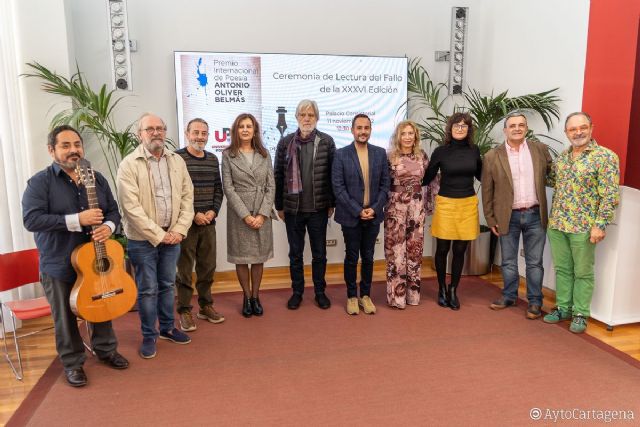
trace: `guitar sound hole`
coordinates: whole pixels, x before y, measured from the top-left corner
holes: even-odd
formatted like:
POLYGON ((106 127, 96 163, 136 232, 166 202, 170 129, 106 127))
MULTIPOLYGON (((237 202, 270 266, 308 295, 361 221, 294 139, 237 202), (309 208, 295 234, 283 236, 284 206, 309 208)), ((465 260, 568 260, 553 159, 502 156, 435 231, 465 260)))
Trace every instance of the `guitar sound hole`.
POLYGON ((105 257, 105 258, 96 259, 95 262, 95 270, 99 273, 107 273, 111 266, 111 262, 109 258, 105 257))

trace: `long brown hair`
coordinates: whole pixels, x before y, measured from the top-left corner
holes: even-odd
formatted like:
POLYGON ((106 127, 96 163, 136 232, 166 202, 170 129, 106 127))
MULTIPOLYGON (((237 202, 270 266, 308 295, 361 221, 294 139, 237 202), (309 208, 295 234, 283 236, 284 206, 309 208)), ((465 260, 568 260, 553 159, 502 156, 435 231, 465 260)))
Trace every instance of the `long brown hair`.
POLYGON ((444 144, 450 144, 453 139, 452 133, 452 129, 453 125, 463 120, 468 127, 468 132, 466 138, 464 139, 469 145, 473 145, 474 128, 472 119, 469 113, 463 112, 458 112, 453 114, 448 118, 445 129, 445 133, 444 144))
POLYGON ((266 149, 262 141, 259 123, 253 115, 249 113, 242 113, 237 116, 233 123, 231 130, 231 143, 225 150, 230 152, 231 157, 237 157, 241 143, 238 134, 240 122, 248 118, 253 122, 254 134, 251 143, 252 148, 261 155, 266 158, 268 154, 266 149))

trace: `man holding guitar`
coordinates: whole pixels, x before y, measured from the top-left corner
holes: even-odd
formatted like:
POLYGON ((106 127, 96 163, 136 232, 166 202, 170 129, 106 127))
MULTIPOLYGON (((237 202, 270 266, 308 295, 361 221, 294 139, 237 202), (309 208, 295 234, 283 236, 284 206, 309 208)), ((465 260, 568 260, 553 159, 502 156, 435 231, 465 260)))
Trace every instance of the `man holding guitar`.
MULTIPOLYGON (((99 242, 106 242, 120 220, 117 204, 113 197, 107 181, 101 174, 96 173, 96 190, 99 208, 88 209, 87 193, 79 188, 79 179, 75 171, 77 162, 84 156, 82 137, 72 126, 63 125, 55 128, 48 134, 48 151, 54 161, 51 166, 33 176, 28 182, 22 201, 23 219, 26 229, 35 233, 35 239, 39 254, 40 279, 48 301, 51 306, 54 323, 57 352, 64 367, 67 381, 72 387, 86 386, 87 378, 82 366, 85 360, 85 349, 78 328, 77 319, 71 310, 69 296, 76 280, 76 273, 71 263, 71 253, 80 244, 87 242, 92 238, 99 242)), ((91 340, 93 349, 100 360, 115 369, 126 369, 130 363, 117 352, 117 342, 111 322, 93 323, 91 340)))

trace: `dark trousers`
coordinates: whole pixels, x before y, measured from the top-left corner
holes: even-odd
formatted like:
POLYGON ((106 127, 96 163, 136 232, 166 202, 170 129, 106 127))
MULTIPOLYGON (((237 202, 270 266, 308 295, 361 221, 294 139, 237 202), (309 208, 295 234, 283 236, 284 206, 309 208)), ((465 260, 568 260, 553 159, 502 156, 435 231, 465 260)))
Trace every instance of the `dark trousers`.
POLYGON ((374 224, 370 221, 360 221, 360 223, 354 227, 347 227, 343 225, 342 228, 345 244, 344 279, 347 287, 347 298, 358 297, 357 282, 357 267, 359 256, 361 259, 360 284, 360 297, 369 296, 373 272, 373 263, 376 239, 379 233, 380 228, 380 224, 374 224))
MULTIPOLYGON (((78 320, 71 309, 69 300, 70 294, 74 284, 61 281, 44 273, 40 273, 40 280, 51 308, 55 331, 56 350, 65 369, 74 369, 82 367, 86 358, 85 349, 78 327, 78 320)), ((105 358, 117 349, 117 341, 110 321, 92 324, 91 346, 99 358, 105 358)))
POLYGON ((195 261, 196 281, 195 285, 198 295, 198 303, 201 308, 213 304, 211 290, 216 264, 216 235, 215 224, 199 226, 193 223, 185 239, 181 243, 181 250, 177 266, 176 285, 178 297, 177 302, 177 312, 180 313, 192 310, 191 299, 193 295, 192 274, 195 261))
POLYGON ((324 293, 326 285, 325 274, 327 261, 326 252, 326 233, 328 221, 328 209, 324 209, 310 213, 301 213, 295 214, 285 213, 285 221, 288 241, 289 245, 290 273, 292 284, 293 293, 303 294, 304 290, 304 256, 305 234, 307 230, 309 234, 310 247, 312 254, 312 278, 314 285, 315 294, 324 293))

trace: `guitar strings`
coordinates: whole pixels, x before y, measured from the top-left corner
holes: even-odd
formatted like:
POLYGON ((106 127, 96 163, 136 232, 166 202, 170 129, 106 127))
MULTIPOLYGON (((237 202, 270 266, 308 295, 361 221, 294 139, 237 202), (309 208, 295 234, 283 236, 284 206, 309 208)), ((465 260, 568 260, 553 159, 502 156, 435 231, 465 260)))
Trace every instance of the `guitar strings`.
MULTIPOLYGON (((113 268, 112 261, 109 257, 107 251, 107 242, 98 242, 93 239, 94 261, 94 266, 99 276, 99 279, 90 284, 93 298, 98 291, 102 300, 108 293, 113 292, 110 296, 114 296, 119 293, 127 296, 131 295, 135 295, 135 282, 129 277, 129 285, 134 291, 128 290, 126 294, 118 285, 118 289, 109 289, 116 285, 111 280, 106 273, 113 268)), ((87 198, 89 209, 100 208, 96 190, 95 174, 89 162, 85 159, 80 159, 76 167, 76 171, 79 183, 85 187, 87 198)), ((99 305, 111 315, 114 309, 117 313, 118 308, 113 305, 107 304, 101 304, 99 305)), ((116 250, 120 248, 119 244, 111 242, 111 246, 115 246, 116 250)), ((93 232, 102 225, 91 226, 93 232)))
MULTIPOLYGON (((99 206, 95 189, 95 175, 93 169, 89 166, 85 165, 81 166, 80 162, 77 167, 77 173, 80 180, 85 187, 89 206, 90 209, 99 208, 99 206)), ((108 264, 108 261, 106 257, 106 244, 102 242, 98 242, 94 240, 93 244, 96 262, 96 267, 99 277, 99 288, 100 295, 104 295, 108 288, 108 284, 105 275, 108 264)), ((98 226, 92 226, 94 233, 98 226)))

